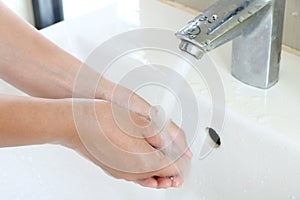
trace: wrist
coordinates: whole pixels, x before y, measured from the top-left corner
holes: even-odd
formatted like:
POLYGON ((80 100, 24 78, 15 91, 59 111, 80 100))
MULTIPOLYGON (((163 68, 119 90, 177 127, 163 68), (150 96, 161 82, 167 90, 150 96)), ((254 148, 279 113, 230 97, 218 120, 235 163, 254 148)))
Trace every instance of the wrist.
POLYGON ((29 97, 24 97, 1 95, 0 102, 0 124, 2 124, 0 127, 0 147, 32 145, 50 143, 63 144, 67 139, 65 138, 71 137, 73 125, 72 124, 72 104, 65 100, 60 100, 44 99, 29 97))
POLYGON ((57 99, 59 100, 54 100, 52 106, 53 108, 51 113, 50 111, 51 117, 55 121, 52 132, 54 136, 51 142, 50 143, 54 144, 58 144, 66 147, 73 148, 74 148, 74 144, 76 143, 79 138, 77 133, 76 124, 74 119, 72 105, 74 100, 70 99, 57 99))
POLYGON ((73 149, 77 151, 82 152, 83 144, 81 140, 80 134, 86 134, 85 132, 81 133, 82 127, 90 127, 94 120, 98 120, 99 115, 96 116, 96 109, 100 109, 102 112, 104 107, 107 107, 111 104, 107 103, 109 102, 90 99, 67 99, 59 101, 58 105, 62 111, 62 114, 59 121, 63 121, 64 125, 59 125, 59 134, 56 139, 54 143, 73 149))

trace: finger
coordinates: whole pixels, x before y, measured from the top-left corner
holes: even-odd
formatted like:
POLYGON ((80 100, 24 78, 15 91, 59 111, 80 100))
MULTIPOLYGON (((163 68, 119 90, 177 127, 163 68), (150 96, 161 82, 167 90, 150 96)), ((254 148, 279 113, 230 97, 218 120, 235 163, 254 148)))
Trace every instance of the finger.
POLYGON ((165 161, 163 161, 161 162, 168 165, 162 165, 163 168, 160 169, 156 171, 151 173, 152 176, 155 177, 170 177, 179 176, 181 172, 180 170, 175 162, 175 161, 170 160, 170 158, 166 158, 169 160, 165 161))
MULTIPOLYGON (((101 94, 100 96, 105 99, 111 101, 120 106, 124 108, 128 108, 134 112, 147 118, 148 120, 150 114, 153 109, 149 103, 139 96, 132 91, 122 86, 116 84, 102 77, 100 83, 101 81, 101 94)), ((191 158, 192 154, 187 146, 185 138, 183 131, 178 131, 179 129, 172 121, 171 126, 171 130, 170 132, 173 138, 177 138, 176 140, 180 145, 178 145, 184 147, 184 151, 185 155, 191 158), (180 134, 178 138, 176 136, 176 134, 180 134), (179 143, 180 141, 184 143, 182 144, 179 143)), ((150 144, 158 149, 162 147, 164 143, 163 138, 159 135, 155 134, 156 130, 149 133, 145 137, 150 144)))
MULTIPOLYGON (((130 111, 130 121, 132 126, 132 131, 130 133, 135 132, 137 136, 141 137, 147 141, 150 145, 156 149, 160 149, 164 146, 164 142, 162 136, 160 132, 163 128, 163 124, 159 125, 156 125, 161 121, 156 111, 157 110, 154 106, 151 110, 150 116, 147 118, 130 111)), ((129 124, 131 124, 130 123, 126 123, 129 124)))
POLYGON ((154 178, 146 178, 148 179, 144 179, 135 181, 136 183, 144 187, 155 188, 159 187, 158 186, 158 183, 156 179, 154 178))
POLYGON ((164 189, 172 187, 172 183, 173 181, 168 177, 158 177, 157 180, 157 188, 162 188, 164 189))
MULTIPOLYGON (((160 148, 162 148, 162 145, 168 146, 172 144, 174 152, 179 153, 180 156, 186 153, 186 156, 191 157, 192 157, 191 151, 190 151, 186 142, 186 140, 184 132, 173 122, 167 117, 163 108, 159 106, 156 106, 151 108, 150 114, 150 118, 151 122, 149 128, 146 132, 147 132, 147 136, 153 136, 153 134, 157 134, 161 136, 158 136, 154 137, 156 143, 158 143, 160 148)), ((149 141, 151 142, 152 137, 149 141)))
POLYGON ((174 176, 176 177, 171 177, 172 183, 172 187, 178 187, 182 186, 183 182, 183 179, 179 176, 174 176))
POLYGON ((167 134, 168 132, 170 139, 168 140, 172 142, 165 145, 169 145, 168 148, 173 150, 174 153, 178 154, 178 156, 183 155, 188 156, 186 157, 192 158, 192 153, 187 144, 185 134, 174 122, 170 122, 167 128, 167 134))
POLYGON ((158 174, 159 177, 178 177, 178 179, 175 179, 174 186, 179 186, 181 185, 183 181, 182 179, 183 177, 187 177, 189 175, 191 160, 191 158, 187 156, 182 156, 182 154, 180 152, 178 153, 174 146, 175 145, 170 145, 171 147, 171 149, 167 148, 167 150, 163 149, 164 150, 161 150, 166 157, 168 158, 170 165, 160 171, 158 174), (171 152, 174 151, 175 151, 175 153, 171 152))
POLYGON ((143 116, 147 117, 151 108, 150 104, 142 98, 129 89, 120 85, 114 83, 103 77, 101 77, 97 90, 96 94, 96 98, 98 98, 106 100, 114 103, 122 107, 127 108, 143 116))
POLYGON ((149 119, 149 114, 151 110, 152 106, 144 99, 135 93, 127 89, 124 89, 125 92, 127 90, 128 93, 130 93, 129 104, 129 109, 136 113, 149 119))
POLYGON ((146 139, 151 145, 157 149, 159 149, 163 147, 164 145, 164 143, 162 135, 159 133, 164 129, 165 123, 165 119, 163 110, 160 107, 156 106, 154 107, 152 107, 150 111, 150 122, 148 126, 145 130, 145 131, 144 135, 146 139))
POLYGON ((136 113, 143 116, 148 118, 151 107, 151 106, 148 102, 138 95, 129 89, 117 84, 115 84, 107 80, 103 81, 107 83, 105 83, 110 89, 111 87, 110 94, 106 95, 106 100, 110 101, 122 107, 127 108, 136 113))
POLYGON ((144 187, 155 188, 164 188, 164 189, 172 187, 178 187, 182 186, 183 182, 183 180, 180 176, 177 176, 173 177, 154 177, 146 179, 134 181, 138 184, 144 187))
POLYGON ((164 142, 162 136, 163 135, 158 134, 150 137, 146 137, 145 139, 150 145, 156 149, 158 149, 158 150, 162 148, 163 148, 164 144, 164 142))

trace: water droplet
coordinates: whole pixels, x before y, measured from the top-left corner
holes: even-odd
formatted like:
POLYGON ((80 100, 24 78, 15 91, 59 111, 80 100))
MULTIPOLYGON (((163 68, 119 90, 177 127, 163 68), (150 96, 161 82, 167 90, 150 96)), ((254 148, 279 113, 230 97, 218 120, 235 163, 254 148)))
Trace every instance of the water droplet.
POLYGON ((297 12, 292 12, 292 16, 294 17, 298 17, 299 13, 297 12))

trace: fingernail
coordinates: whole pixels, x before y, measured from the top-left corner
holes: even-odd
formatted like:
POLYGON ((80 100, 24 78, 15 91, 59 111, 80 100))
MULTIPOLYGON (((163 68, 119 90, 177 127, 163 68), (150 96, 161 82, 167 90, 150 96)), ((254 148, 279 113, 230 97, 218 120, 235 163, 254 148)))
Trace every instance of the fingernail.
POLYGON ((172 182, 174 183, 172 184, 174 188, 175 187, 180 187, 180 184, 175 178, 174 176, 172 182))

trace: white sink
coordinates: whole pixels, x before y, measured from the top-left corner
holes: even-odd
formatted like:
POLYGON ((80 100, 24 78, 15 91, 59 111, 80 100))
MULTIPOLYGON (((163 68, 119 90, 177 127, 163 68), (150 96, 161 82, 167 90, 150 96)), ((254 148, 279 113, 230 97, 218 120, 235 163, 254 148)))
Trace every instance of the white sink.
MULTIPOLYGON (((3 199, 65 199, 79 200, 84 199, 140 200, 161 199, 179 200, 184 199, 194 200, 203 199, 211 200, 254 199, 293 199, 300 199, 300 132, 298 128, 300 121, 300 78, 300 58, 284 51, 281 66, 281 75, 279 83, 269 90, 260 90, 245 85, 234 79, 230 74, 230 43, 205 56, 199 63, 210 67, 212 60, 222 79, 225 93, 226 111, 223 129, 220 130, 221 146, 213 149, 207 156, 203 156, 203 149, 208 148, 206 128, 211 126, 211 96, 203 80, 191 69, 186 75, 187 81, 191 86, 197 98, 199 113, 199 125, 196 137, 191 139, 191 147, 194 155, 189 176, 181 189, 159 190, 144 188, 135 184, 112 178, 107 175, 99 168, 70 150, 61 147, 49 145, 14 148, 0 149, 0 192, 3 199)), ((191 19, 193 15, 156 1, 142 0, 129 0, 125 2, 121 0, 103 9, 79 18, 61 23, 40 31, 48 38, 70 53, 82 60, 86 60, 91 52, 104 42, 116 35, 141 27, 156 27, 176 31, 191 19)), ((155 52, 148 52, 147 56, 131 56, 119 61, 125 63, 125 67, 107 75, 112 79, 117 79, 132 63, 147 62, 150 58, 167 65, 177 62, 166 55, 155 52), (142 61, 137 59, 143 57, 142 61)), ((0 82, 0 89, 2 93, 25 95, 8 84, 0 82)), ((149 89, 139 93, 153 103, 157 100, 155 91, 149 89)))

